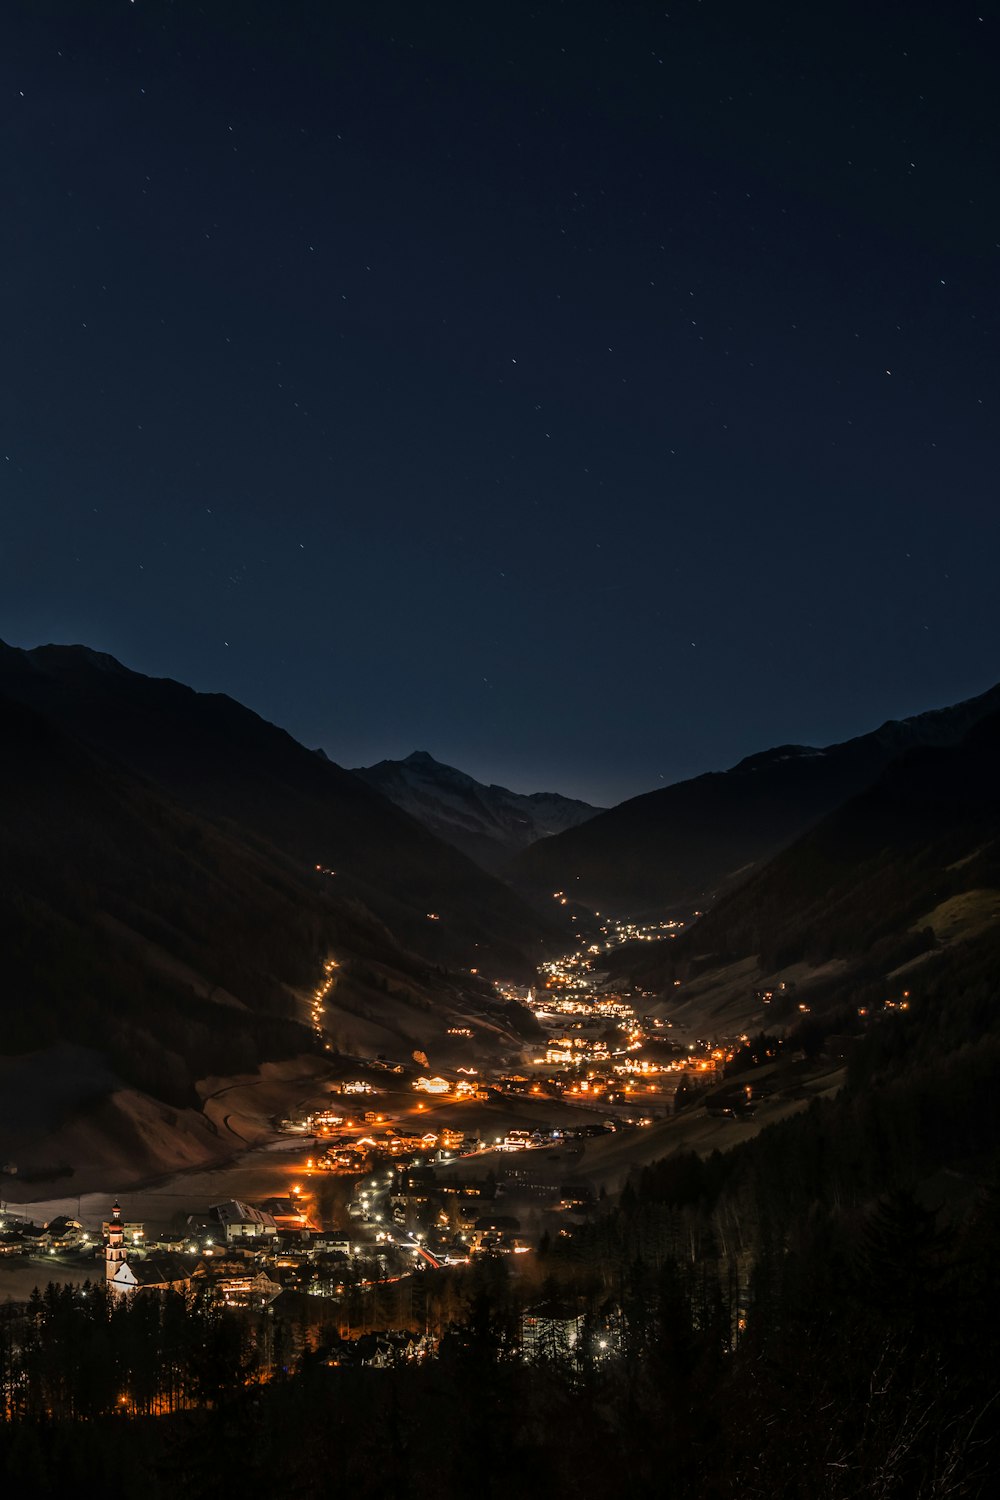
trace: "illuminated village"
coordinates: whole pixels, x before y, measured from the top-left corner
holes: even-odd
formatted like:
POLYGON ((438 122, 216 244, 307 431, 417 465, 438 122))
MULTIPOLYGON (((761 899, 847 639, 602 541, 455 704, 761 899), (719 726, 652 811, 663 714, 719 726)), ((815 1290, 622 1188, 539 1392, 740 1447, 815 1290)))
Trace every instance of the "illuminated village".
MULTIPOLYGON (((225 1309, 267 1310, 283 1296, 317 1298, 315 1322, 350 1340, 381 1326, 382 1341, 364 1347, 383 1364, 403 1345, 413 1354, 411 1316, 392 1332, 391 1311, 412 1303, 412 1279, 452 1274, 486 1259, 505 1259, 513 1270, 529 1265, 539 1244, 567 1240, 597 1213, 599 1188, 587 1161, 587 1149, 669 1117, 724 1077, 725 1066, 744 1037, 717 1043, 678 1040, 670 1019, 638 1011, 643 998, 612 988, 598 967, 602 954, 625 942, 649 941, 683 925, 673 921, 647 926, 605 923, 598 941, 541 965, 537 986, 496 985, 499 995, 528 1009, 543 1039, 525 1047, 516 1067, 488 1074, 470 1063, 440 1074, 381 1056, 335 1067, 320 1099, 302 1113, 273 1119, 274 1144, 294 1166, 280 1169, 284 1189, 251 1203, 236 1197, 202 1204, 193 1201, 167 1225, 142 1223, 131 1214, 126 1194, 98 1224, 64 1213, 39 1226, 8 1210, 0 1226, 0 1254, 47 1278, 93 1279, 116 1298, 171 1291, 225 1309)), ((338 975, 332 958, 309 1002, 311 1023, 321 1048, 331 1050, 324 1028, 324 1006, 338 975)), ((541 1329, 551 1343, 551 1320, 528 1311, 521 1327, 524 1356, 531 1357, 541 1329)), ((556 1346, 567 1354, 574 1348, 579 1318, 571 1311, 558 1319, 556 1346)), ((433 1349, 444 1325, 426 1316, 419 1351, 433 1349)), ((748 1090, 741 1087, 723 1112, 753 1114, 748 1090)), ((476 1041, 473 1025, 448 1029, 458 1046, 476 1041)), ((604 1350, 613 1347, 612 1317, 602 1334, 604 1350)))

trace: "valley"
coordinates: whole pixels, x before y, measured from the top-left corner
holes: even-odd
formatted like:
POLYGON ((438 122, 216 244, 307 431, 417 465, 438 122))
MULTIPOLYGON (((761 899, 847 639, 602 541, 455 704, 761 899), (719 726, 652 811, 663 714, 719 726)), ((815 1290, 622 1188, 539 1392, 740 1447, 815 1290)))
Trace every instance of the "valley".
POLYGON ((419 754, 381 768, 413 814, 232 701, 141 676, 86 648, 0 649, 3 770, 18 790, 0 834, 20 884, 0 892, 8 978, 0 1120, 8 1187, 36 1184, 24 1200, 130 1188, 166 1174, 221 1170, 232 1157, 267 1144, 272 1122, 358 1067, 384 1097, 387 1122, 405 1133, 417 1117, 468 1138, 483 1158, 514 1129, 540 1172, 548 1133, 579 1117, 616 1138, 581 1147, 594 1191, 617 1192, 647 1146, 752 1133, 775 1114, 779 1091, 732 1084, 758 1034, 834 1077, 877 1017, 952 961, 991 947, 997 928, 995 691, 820 752, 786 747, 607 812, 546 794, 518 799, 419 754), (600 830, 641 814, 645 834, 694 870, 684 837, 712 864, 718 898, 653 914, 662 870, 633 863, 633 901, 586 904, 578 841, 589 838, 608 875, 625 867, 600 830), (420 826, 421 807, 436 819, 445 804, 513 836, 530 814, 544 830, 526 852, 560 875, 545 892, 513 888, 420 826), (811 825, 767 860, 757 853, 739 879, 725 866, 733 837, 784 836, 805 818, 811 825), (383 1058, 395 1059, 403 1085, 394 1091, 378 1073, 383 1058))
POLYGON ((593 1217, 601 1201, 618 1194, 631 1173, 675 1150, 722 1150, 836 1091, 844 1079, 841 1066, 765 1063, 751 1082, 723 1091, 725 1073, 748 1035, 690 1035, 651 995, 616 988, 601 965, 619 949, 676 935, 684 921, 639 924, 594 918, 593 940, 541 964, 535 986, 496 982, 501 1001, 523 1008, 537 1026, 538 1041, 500 1056, 495 1033, 482 1034, 478 1013, 450 1032, 453 1061, 437 1072, 421 1048, 401 1062, 377 1055, 337 1055, 325 1025, 326 1005, 337 983, 339 962, 329 958, 308 1003, 310 1026, 322 1055, 265 1066, 256 1076, 207 1078, 198 1084, 202 1116, 217 1143, 218 1157, 146 1180, 126 1150, 98 1167, 72 1167, 69 1192, 40 1181, 30 1192, 8 1171, 0 1204, 10 1252, 0 1260, 0 1301, 25 1295, 36 1278, 79 1284, 101 1276, 102 1230, 118 1197, 131 1221, 142 1225, 144 1251, 176 1247, 208 1260, 228 1253, 210 1212, 217 1203, 294 1203, 292 1238, 301 1244, 256 1245, 248 1260, 256 1272, 333 1299, 348 1294, 320 1274, 326 1236, 347 1233, 372 1285, 452 1264, 468 1264, 471 1254, 533 1251, 544 1234, 567 1234, 593 1217), (507 1228, 476 1237, 448 1210, 467 1198, 501 1216, 507 1228), (49 1246, 40 1226, 68 1218, 79 1226, 69 1245, 49 1246), (39 1241, 15 1241, 32 1224, 39 1241))
MULTIPOLYGON (((995 785, 1000 716, 986 699, 825 754, 772 752, 657 802, 626 870, 614 816, 542 795, 530 813, 578 819, 519 850, 469 857, 416 816, 439 817, 441 785, 478 828, 524 829, 508 794, 417 758, 419 775, 438 789, 411 812, 232 702, 142 677, 84 650, 0 653, 0 759, 10 788, 0 851, 20 878, 0 888, 7 982, 0 1039, 0 1310, 12 1361, 3 1399, 20 1417, 95 1409, 162 1423, 293 1392, 293 1415, 356 1365, 418 1381, 416 1400, 454 1377, 453 1402, 494 1382, 545 1381, 555 1401, 574 1400, 589 1381, 621 1424, 632 1371, 669 1384, 650 1401, 646 1445, 684 1403, 699 1400, 712 1438, 760 1385, 760 1350, 821 1410, 830 1359, 812 1352, 814 1286, 822 1286, 844 1371, 897 1353, 896 1298, 904 1298, 907 1339, 930 1327, 940 1277, 984 1278, 996 1259, 989 1194, 995 1165, 1000 808, 995 785), (102 1383, 71 1372, 92 1342, 117 1350, 102 1383), (584 835, 600 868, 577 860, 584 835), (684 880, 663 887, 672 861, 684 880)), ((440 1416, 423 1414, 412 1430, 427 1440, 440 1416)))

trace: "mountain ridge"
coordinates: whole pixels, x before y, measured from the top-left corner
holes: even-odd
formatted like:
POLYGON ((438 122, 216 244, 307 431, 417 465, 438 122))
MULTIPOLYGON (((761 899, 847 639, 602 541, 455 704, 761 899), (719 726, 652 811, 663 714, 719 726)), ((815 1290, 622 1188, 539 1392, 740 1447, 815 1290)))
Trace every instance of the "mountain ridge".
POLYGON ((557 932, 548 913, 540 919, 517 894, 500 884, 351 772, 301 745, 287 732, 225 694, 200 693, 169 678, 151 678, 117 663, 114 671, 85 647, 42 646, 31 651, 0 645, 0 690, 44 714, 65 733, 153 783, 190 810, 238 828, 308 867, 333 870, 343 895, 359 900, 394 932, 398 941, 423 953, 431 962, 459 963, 474 947, 497 963, 526 971, 539 943, 557 932), (445 920, 429 926, 426 911, 440 912, 445 920))
POLYGON ((916 994, 934 970, 982 962, 1000 953, 1000 784, 994 771, 1000 756, 1000 712, 995 710, 973 725, 958 745, 915 745, 891 761, 871 785, 834 810, 727 893, 683 934, 640 955, 620 954, 610 967, 669 997, 672 1014, 739 1031, 807 1023, 822 1026, 829 1013, 859 1005, 872 1015, 912 986, 916 994))
POLYGON ((978 696, 902 720, 888 720, 870 733, 824 747, 784 745, 747 756, 725 772, 711 772, 626 800, 584 824, 529 847, 513 861, 510 874, 520 888, 540 893, 561 888, 585 904, 627 915, 705 909, 734 878, 777 852, 819 819, 871 783, 888 762, 908 747, 957 744, 975 723, 1000 706, 1000 684, 978 696))

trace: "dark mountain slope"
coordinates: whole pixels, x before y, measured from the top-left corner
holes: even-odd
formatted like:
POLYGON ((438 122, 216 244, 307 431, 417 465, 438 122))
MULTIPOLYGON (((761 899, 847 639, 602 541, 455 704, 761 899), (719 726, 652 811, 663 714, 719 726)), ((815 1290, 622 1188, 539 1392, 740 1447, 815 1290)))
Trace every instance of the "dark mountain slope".
POLYGON ((468 974, 450 974, 395 942, 383 924, 315 867, 176 804, 151 782, 73 740, 31 707, 0 694, 0 952, 0 1058, 6 1058, 0 1110, 0 1158, 40 1172, 67 1158, 78 1174, 106 1168, 129 1179, 211 1159, 238 1148, 202 1111, 196 1080, 252 1073, 265 1063, 314 1054, 299 1066, 315 1073, 331 1050, 390 1051, 405 1059, 416 1046, 439 1055, 448 1050, 447 1027, 476 1015, 478 1030, 502 1048, 516 1020, 486 982, 468 974), (332 956, 339 966, 315 1036, 308 999, 332 956))
POLYGON ((508 864, 511 856, 533 842, 584 822, 603 809, 553 793, 519 794, 496 784, 484 785, 460 770, 438 762, 426 752, 418 751, 401 761, 384 760, 368 768, 357 768, 354 773, 419 821, 433 833, 459 849, 487 870, 500 871, 508 864))
MULTIPOLYGON (((959 747, 912 749, 890 764, 870 788, 847 802, 720 901, 683 936, 649 954, 640 971, 642 982, 666 988, 681 979, 680 1001, 687 982, 752 958, 761 976, 800 967, 795 1002, 799 1004, 812 976, 822 998, 838 1003, 865 982, 882 996, 887 975, 916 972, 948 951, 967 945, 993 947, 1000 961, 1000 757, 1000 711, 979 722, 959 747)), ((776 1001, 772 1017, 779 1019, 780 1003, 776 1001)), ((785 1011, 794 1009, 789 995, 785 1011)))
POLYGON ((581 826, 529 847, 512 866, 519 883, 540 891, 563 889, 588 904, 626 914, 706 907, 738 872, 769 857, 829 812, 872 783, 886 765, 903 750, 913 747, 956 744, 983 716, 1000 707, 1000 687, 956 706, 885 724, 873 733, 821 750, 788 745, 746 759, 727 772, 709 774, 631 799, 581 826))
POLYGON ((311 1044, 287 984, 314 982, 332 927, 324 896, 161 798, 153 789, 80 749, 33 710, 0 697, 0 773, 4 790, 0 843, 4 876, 0 889, 4 961, 3 1052, 18 1052, 66 1041, 96 1047, 109 1057, 119 1076, 169 1101, 190 1102, 194 1078, 223 1064, 226 1072, 254 1066, 267 1053, 283 1055, 311 1044), (163 954, 189 969, 180 981, 155 956, 163 954))
POLYGON ((172 804, 152 786, 73 743, 33 709, 0 696, 0 774, 4 791, 0 844, 0 921, 3 927, 4 997, 0 1050, 10 1053, 68 1040, 106 1052, 120 1076, 164 1099, 190 1099, 192 1080, 207 1073, 245 1071, 265 1058, 313 1047, 305 1006, 294 991, 314 988, 324 960, 335 952, 348 970, 378 962, 417 991, 430 980, 424 964, 394 946, 383 929, 353 903, 345 903, 320 875, 274 853, 247 846, 239 838, 172 804))
POLYGON ((300 868, 332 870, 340 896, 360 902, 390 929, 396 942, 415 949, 429 961, 468 966, 473 954, 494 970, 525 971, 540 940, 557 934, 550 914, 539 918, 515 895, 437 839, 353 775, 303 747, 286 733, 224 695, 199 694, 173 681, 148 678, 86 648, 48 646, 27 652, 0 646, 0 690, 42 712, 68 734, 158 786, 168 797, 220 826, 235 828, 241 838, 290 857, 300 868))

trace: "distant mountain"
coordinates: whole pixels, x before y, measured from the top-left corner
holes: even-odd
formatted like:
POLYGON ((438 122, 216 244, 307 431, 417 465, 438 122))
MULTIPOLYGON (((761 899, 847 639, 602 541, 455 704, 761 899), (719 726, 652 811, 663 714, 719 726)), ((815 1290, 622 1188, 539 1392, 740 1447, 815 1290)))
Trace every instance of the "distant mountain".
POLYGON ((368 768, 356 768, 355 773, 430 830, 490 871, 502 870, 512 856, 534 842, 583 824, 603 810, 556 793, 519 794, 496 784, 484 785, 458 769, 440 763, 425 751, 416 751, 402 761, 384 760, 368 768))
POLYGON ((1000 719, 998 710, 976 724, 957 747, 914 747, 891 762, 870 787, 835 810, 720 900, 681 936, 648 949, 630 968, 638 983, 669 993, 677 1014, 692 1006, 704 1024, 721 1031, 727 1012, 737 1028, 788 1023, 857 1001, 880 1011, 883 1003, 942 974, 984 974, 982 1004, 995 1017, 995 979, 1000 953, 1000 719), (771 997, 766 1008, 754 996, 764 984, 771 997))
POLYGON ((769 857, 846 800, 871 784, 892 758, 910 747, 955 745, 979 721, 1000 706, 1000 685, 978 698, 900 721, 890 721, 872 733, 822 749, 788 744, 748 758, 726 772, 708 774, 628 800, 579 827, 529 846, 514 862, 511 872, 522 887, 540 892, 563 888, 585 903, 620 915, 706 908, 733 879, 769 857))

